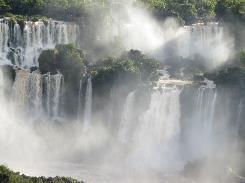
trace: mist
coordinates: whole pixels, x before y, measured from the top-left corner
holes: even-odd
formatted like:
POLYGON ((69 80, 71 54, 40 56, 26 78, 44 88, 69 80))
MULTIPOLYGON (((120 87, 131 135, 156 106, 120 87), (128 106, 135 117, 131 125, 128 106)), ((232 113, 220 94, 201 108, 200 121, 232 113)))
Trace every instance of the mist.
POLYGON ((111 19, 104 27, 100 27, 96 33, 98 37, 98 45, 108 45, 110 51, 115 49, 113 42, 120 45, 118 49, 119 54, 126 50, 134 49, 135 50, 140 50, 145 53, 151 55, 164 63, 171 57, 176 56, 186 59, 194 60, 198 63, 198 59, 202 59, 207 70, 214 70, 230 62, 235 57, 235 43, 234 36, 226 25, 216 22, 210 22, 206 24, 202 23, 197 23, 192 25, 182 26, 178 21, 178 20, 171 17, 161 21, 156 19, 143 5, 136 5, 134 1, 120 2, 116 3, 112 3, 109 15, 111 19))

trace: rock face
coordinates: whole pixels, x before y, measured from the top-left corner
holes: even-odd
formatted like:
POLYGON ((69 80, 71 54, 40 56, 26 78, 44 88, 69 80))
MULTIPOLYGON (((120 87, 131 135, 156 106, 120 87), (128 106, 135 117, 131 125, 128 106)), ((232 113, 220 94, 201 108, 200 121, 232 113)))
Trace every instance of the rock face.
POLYGON ((66 44, 71 43, 78 44, 79 29, 76 24, 57 21, 51 20, 51 19, 43 21, 41 20, 35 22, 29 21, 24 21, 18 22, 9 18, 2 18, 0 21, 0 64, 16 65, 20 67, 27 67, 38 66, 38 60, 39 56, 44 49, 54 48, 56 44, 66 44))

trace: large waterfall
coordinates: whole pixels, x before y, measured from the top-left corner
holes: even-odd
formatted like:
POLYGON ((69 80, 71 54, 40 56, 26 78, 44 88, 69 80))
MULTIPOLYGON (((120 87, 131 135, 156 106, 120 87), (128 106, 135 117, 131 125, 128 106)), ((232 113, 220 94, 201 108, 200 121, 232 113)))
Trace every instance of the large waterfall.
MULTIPOLYGON (((215 84, 211 81, 207 80, 203 83, 195 86, 188 86, 191 82, 167 79, 158 81, 158 87, 152 90, 148 107, 143 112, 137 113, 136 107, 140 108, 143 106, 137 106, 136 96, 139 95, 138 91, 134 91, 128 94, 124 106, 118 133, 118 137, 123 146, 128 147, 128 158, 136 168, 145 167, 166 171, 177 170, 181 169, 186 162, 205 157, 214 156, 214 153, 226 148, 226 144, 223 143, 223 138, 228 138, 232 137, 234 131, 238 133, 239 126, 233 125, 227 132, 226 119, 221 126, 217 125, 220 121, 224 120, 224 115, 220 116, 217 103, 221 103, 226 99, 222 93, 218 92, 215 84), (222 138, 219 133, 223 133, 222 138)), ((236 120, 240 120, 241 103, 238 108, 238 116, 236 120)), ((221 151, 223 155, 225 153, 221 151)), ((226 115, 229 116, 228 112, 226 115)))
MULTIPOLYGON (((151 81, 155 73, 151 73, 151 78, 146 82, 142 80, 127 80, 135 75, 146 74, 153 61, 143 56, 147 65, 142 61, 130 60, 126 56, 122 65, 110 61, 104 65, 96 63, 90 63, 90 55, 75 54, 78 59, 74 61, 71 54, 67 56, 60 70, 56 68, 43 75, 38 68, 38 58, 43 50, 53 48, 58 44, 75 43, 78 47, 79 27, 73 23, 50 20, 33 22, 25 21, 23 25, 4 17, 0 21, 0 65, 8 65, 5 72, 4 68, 0 67, 0 105, 4 111, 0 110, 0 142, 8 149, 0 148, 0 164, 6 155, 15 166, 15 159, 23 160, 27 168, 30 159, 31 171, 35 162, 36 167, 45 167, 44 173, 48 176, 57 170, 66 172, 65 176, 83 177, 88 182, 128 182, 124 180, 133 175, 134 181, 135 172, 139 173, 140 181, 132 182, 142 182, 142 175, 146 173, 146 177, 152 172, 154 179, 146 179, 145 182, 164 182, 159 177, 176 173, 183 170, 187 162, 206 157, 213 157, 230 153, 230 144, 234 142, 238 147, 239 131, 242 124, 244 108, 244 100, 239 100, 238 94, 234 94, 233 88, 229 91, 220 88, 200 75, 201 81, 187 77, 179 79, 167 71, 173 69, 167 66, 164 70, 156 70, 156 77, 160 76, 157 82, 151 81), (103 181, 94 181, 101 173, 117 178, 113 180, 102 177, 103 181), (58 165, 53 172, 49 166, 55 166, 56 161, 58 165), (72 69, 68 68, 69 63, 74 64, 72 69), (9 113, 9 105, 13 113, 9 113), (112 67, 107 64, 116 64, 112 67), (123 72, 119 71, 123 66, 123 72), (82 62, 77 64, 77 60, 82 62)), ((131 20, 131 24, 125 25, 127 41, 125 47, 141 49, 148 51, 152 48, 161 51, 162 66, 167 59, 171 61, 189 59, 195 60, 199 56, 204 57, 204 62, 214 62, 208 66, 213 68, 226 61, 230 56, 230 39, 225 40, 225 30, 218 23, 198 24, 182 27, 175 25, 174 32, 172 27, 162 30, 160 26, 155 27, 161 30, 156 36, 154 27, 150 18, 146 20, 145 29, 142 29, 141 22, 143 15, 131 20), (142 39, 143 34, 147 34, 146 38, 142 39)), ((139 55, 132 53, 131 57, 139 55)), ((55 62, 51 67, 57 67, 55 62)))
POLYGON ((39 21, 35 22, 27 21, 23 22, 24 28, 18 23, 11 20, 7 18, 2 18, 4 19, 0 19, 0 64, 10 64, 16 65, 22 67, 27 67, 38 66, 38 58, 41 53, 44 49, 49 49, 54 48, 56 44, 66 44, 71 43, 78 44, 79 29, 77 25, 72 23, 68 23, 51 20, 39 21))

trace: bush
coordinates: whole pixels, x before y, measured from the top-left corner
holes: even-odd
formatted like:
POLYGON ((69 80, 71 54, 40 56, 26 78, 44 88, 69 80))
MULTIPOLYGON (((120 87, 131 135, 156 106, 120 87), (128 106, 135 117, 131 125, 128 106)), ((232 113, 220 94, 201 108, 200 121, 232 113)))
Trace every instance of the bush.
POLYGON ((84 183, 75 180, 71 178, 59 177, 52 178, 38 177, 40 178, 35 177, 31 177, 23 175, 20 175, 20 173, 11 171, 11 170, 4 166, 0 166, 0 182, 3 183, 53 183, 51 182, 58 183, 84 183))

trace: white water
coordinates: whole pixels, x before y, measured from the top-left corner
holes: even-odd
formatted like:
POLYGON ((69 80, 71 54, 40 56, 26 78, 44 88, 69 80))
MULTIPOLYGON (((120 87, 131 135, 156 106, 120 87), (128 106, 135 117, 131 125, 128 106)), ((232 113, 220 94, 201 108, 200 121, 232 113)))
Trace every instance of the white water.
POLYGON ((81 78, 79 85, 78 101, 77 116, 77 122, 80 122, 81 121, 82 107, 82 94, 83 86, 82 88, 83 84, 83 80, 81 78))
POLYGON ((84 118, 83 125, 84 131, 88 130, 89 129, 91 125, 92 111, 92 80, 91 76, 89 77, 88 77, 87 81, 87 85, 85 97, 85 101, 84 118))
POLYGON ((21 67, 25 67, 38 66, 38 58, 41 53, 44 49, 49 49, 54 48, 56 44, 64 44, 73 43, 78 44, 79 29, 77 25, 72 23, 68 23, 51 20, 47 20, 47 22, 40 21, 34 22, 26 21, 24 26, 23 33, 18 23, 14 23, 14 26, 9 25, 9 19, 5 18, 0 20, 0 64, 10 64, 16 65, 21 67))
POLYGON ((178 162, 179 134, 180 136, 180 114, 181 116, 179 99, 181 91, 174 86, 170 88, 166 88, 161 91, 154 91, 151 96, 151 101, 148 110, 138 117, 138 121, 136 120, 132 120, 131 118, 134 112, 133 105, 134 107, 134 97, 135 93, 133 92, 128 95, 124 108, 124 112, 120 126, 119 132, 120 138, 122 142, 126 143, 126 145, 131 146, 131 152, 129 159, 131 166, 135 166, 135 168, 146 168, 154 169, 160 171, 166 171, 177 170, 180 166, 180 162, 178 162))
MULTIPOLYGON (((88 166, 59 163, 53 168, 50 162, 42 167, 32 167, 28 169, 25 165, 21 165, 19 170, 35 175, 35 170, 37 171, 36 175, 53 175, 64 175, 82 179, 94 181, 114 182, 118 180, 124 183, 130 174, 135 181, 135 171, 148 173, 137 182, 148 181, 163 182, 162 180, 149 178, 152 171, 163 173, 179 170, 183 167, 182 162, 202 157, 210 153, 214 145, 215 135, 213 134, 217 95, 215 88, 210 83, 205 87, 200 87, 193 96, 195 109, 192 114, 188 127, 187 143, 181 146, 180 138, 182 121, 180 100, 181 90, 174 86, 165 87, 166 85, 183 84, 182 88, 187 82, 173 80, 169 80, 151 93, 150 103, 146 110, 136 117, 134 113, 136 108, 135 101, 136 93, 132 92, 127 96, 119 131, 114 137, 103 125, 100 129, 92 123, 92 82, 90 76, 87 81, 84 110, 84 115, 82 128, 76 124, 74 129, 69 125, 59 130, 52 124, 46 127, 41 125, 36 129, 25 122, 25 118, 18 119, 17 114, 9 113, 7 105, 1 103, 0 122, 0 141, 1 145, 0 154, 0 162, 5 162, 8 157, 23 161, 33 159, 35 165, 52 157, 51 160, 58 159, 58 161, 77 161, 77 155, 79 160, 91 155, 88 159, 95 159, 106 154, 109 161, 120 160, 110 164, 110 162, 96 162, 95 165, 102 163, 101 170, 88 166), (111 175, 110 171, 119 173, 119 177, 111 175), (183 151, 187 157, 181 157, 183 151), (111 153, 115 148, 117 153, 111 153), (119 137, 119 142, 115 137, 119 137), (102 148, 106 146, 106 151, 102 148), (115 142, 108 145, 111 141, 115 142)), ((22 36, 18 23, 14 25, 14 36, 11 37, 6 21, 1 19, 0 24, 0 64, 11 64, 10 60, 6 58, 11 46, 14 53, 14 65, 30 67, 37 64, 37 58, 42 49, 53 47, 57 43, 67 43, 69 39, 76 41, 74 29, 69 33, 66 23, 49 21, 49 28, 45 28, 42 22, 32 23, 28 21, 22 36)), ((178 55, 191 58, 195 53, 206 53, 204 58, 211 59, 217 57, 216 53, 212 53, 212 49, 218 47, 224 43, 219 42, 220 37, 214 34, 223 35, 222 31, 216 29, 212 32, 199 25, 193 27, 194 32, 188 27, 182 28, 168 29, 163 33, 164 37, 155 37, 154 30, 150 21, 143 22, 144 30, 140 21, 145 16, 140 16, 132 21, 137 23, 137 29, 129 25, 127 40, 131 41, 134 48, 143 45, 142 49, 148 50, 149 47, 155 49, 170 41, 175 40, 178 47, 188 47, 185 51, 181 50, 178 55), (212 42, 208 36, 217 38, 217 44, 212 42), (131 32, 138 29, 142 30, 137 36, 131 32), (143 34, 147 34, 146 39, 142 38, 143 34), (194 44, 195 49, 188 48, 194 44), (138 40, 130 39, 130 35, 138 40), (196 42, 201 43, 195 46, 196 42)), ((55 75, 48 74, 42 77, 37 72, 31 73, 27 71, 18 71, 13 88, 13 99, 17 109, 41 112, 40 104, 43 104, 49 117, 56 118, 60 116, 60 107, 62 95, 63 76, 59 74, 55 75), (44 89, 44 93, 39 92, 44 89)), ((0 87, 5 85, 0 74, 0 87)), ((16 168, 16 162, 9 164, 16 168)), ((226 53, 221 61, 226 61, 226 53)), ((80 94, 82 89, 80 85, 80 94)))
POLYGON ((199 55, 203 57, 208 63, 209 68, 215 68, 221 65, 225 62, 232 56, 233 48, 233 41, 225 32, 222 26, 215 22, 211 22, 206 25, 202 24, 195 24, 191 26, 185 26, 181 31, 179 38, 177 38, 177 48, 179 56, 186 58, 194 58, 195 55, 199 55))
POLYGON ((195 60, 195 56, 202 56, 209 69, 213 69, 224 64, 233 56, 234 50, 234 41, 224 28, 216 22, 211 22, 206 25, 202 23, 181 27, 175 19, 171 18, 168 19, 163 22, 159 22, 149 14, 149 12, 141 8, 136 8, 133 4, 134 1, 129 1, 123 3, 123 9, 118 10, 117 6, 112 7, 113 20, 106 29, 100 29, 98 30, 102 37, 100 41, 107 42, 113 42, 116 36, 120 40, 120 44, 127 50, 134 49, 140 50, 146 53, 152 54, 160 60, 168 59, 172 52, 181 57, 195 60))
POLYGON ((44 110, 43 103, 46 108, 48 116, 57 117, 59 116, 60 100, 61 100, 63 81, 63 77, 61 74, 53 75, 47 74, 46 76, 42 76, 39 72, 35 71, 31 73, 27 70, 16 70, 16 78, 13 85, 12 94, 14 103, 16 103, 18 109, 23 112, 32 114, 31 116, 39 115, 40 118, 43 114, 43 108, 44 110), (43 94, 43 88, 46 91, 43 94))
POLYGON ((187 149, 188 152, 187 159, 192 160, 197 158, 209 156, 212 152, 213 153, 216 139, 216 135, 214 130, 215 128, 215 113, 216 108, 217 94, 215 86, 211 81, 207 81, 207 85, 200 86, 197 91, 194 97, 194 110, 191 117, 190 121, 188 125, 187 136, 187 144, 184 144, 183 148, 187 149))
POLYGON ((59 73, 55 75, 52 75, 49 73, 43 76, 44 83, 45 97, 46 98, 44 104, 46 108, 47 113, 50 117, 57 118, 60 116, 60 104, 62 99, 63 87, 64 83, 64 79, 63 75, 59 73))
POLYGON ((119 139, 121 142, 126 143, 130 141, 132 141, 132 134, 134 129, 133 125, 137 125, 138 124, 134 121, 133 120, 134 112, 135 96, 135 92, 133 91, 134 92, 130 92, 126 99, 124 106, 124 107, 120 124, 118 135, 119 135, 119 139))

